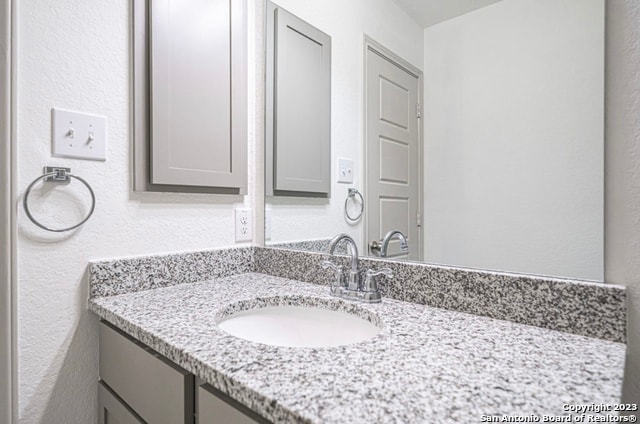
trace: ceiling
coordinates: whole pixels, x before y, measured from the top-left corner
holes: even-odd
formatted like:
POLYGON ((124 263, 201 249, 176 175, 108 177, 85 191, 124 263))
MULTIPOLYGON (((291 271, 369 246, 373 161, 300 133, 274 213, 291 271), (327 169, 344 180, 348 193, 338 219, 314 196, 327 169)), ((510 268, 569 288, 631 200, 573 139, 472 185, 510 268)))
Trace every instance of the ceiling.
POLYGON ((502 0, 393 0, 398 6, 407 12, 421 27, 427 27, 455 17, 500 1, 502 0))

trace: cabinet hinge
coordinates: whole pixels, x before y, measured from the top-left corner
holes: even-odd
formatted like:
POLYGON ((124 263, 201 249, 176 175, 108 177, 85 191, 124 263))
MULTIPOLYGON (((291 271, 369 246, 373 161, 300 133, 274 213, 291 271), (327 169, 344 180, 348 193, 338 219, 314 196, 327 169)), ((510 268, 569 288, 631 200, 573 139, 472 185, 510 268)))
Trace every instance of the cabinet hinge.
POLYGON ((417 118, 421 118, 421 107, 420 103, 417 103, 416 106, 416 116, 417 118))
POLYGON ((416 219, 417 223, 417 227, 421 227, 422 223, 422 219, 421 214, 420 212, 417 212, 416 219))

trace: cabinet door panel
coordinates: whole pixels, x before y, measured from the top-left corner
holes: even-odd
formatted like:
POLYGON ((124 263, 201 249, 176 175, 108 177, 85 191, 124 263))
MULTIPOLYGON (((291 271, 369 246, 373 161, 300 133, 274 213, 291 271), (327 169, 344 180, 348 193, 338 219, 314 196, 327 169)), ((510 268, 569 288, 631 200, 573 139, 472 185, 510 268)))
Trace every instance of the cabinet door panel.
POLYGON ((229 0, 156 0, 151 2, 151 78, 152 102, 151 107, 152 153, 153 157, 152 174, 154 183, 165 184, 178 183, 191 184, 207 180, 210 174, 228 174, 231 170, 231 96, 230 89, 231 37, 229 0))
POLYGON ((100 378, 141 417, 150 424, 171 424, 191 422, 193 411, 193 393, 194 379, 193 375, 178 367, 147 347, 137 342, 103 322, 100 326, 100 378))
POLYGON ((197 420, 196 424, 264 424, 269 423, 269 421, 235 401, 206 384, 197 387, 197 413, 196 411, 197 420))
POLYGON ((228 0, 156 0, 151 2, 150 18, 151 28, 151 94, 152 182, 158 184, 170 184, 210 186, 214 185, 233 186, 238 183, 234 161, 231 115, 232 29, 231 24, 232 2, 228 0))
POLYGON ((331 145, 331 37, 316 28, 279 7, 269 3, 268 8, 267 60, 268 75, 267 92, 267 194, 295 195, 293 192, 330 195, 331 145))
POLYGON ((166 191, 211 192, 229 194, 245 194, 247 181, 247 117, 246 0, 135 0, 133 4, 134 60, 134 189, 145 191, 166 191))
POLYGON ((104 383, 100 382, 99 385, 99 424, 145 424, 130 408, 118 399, 105 387, 104 383))

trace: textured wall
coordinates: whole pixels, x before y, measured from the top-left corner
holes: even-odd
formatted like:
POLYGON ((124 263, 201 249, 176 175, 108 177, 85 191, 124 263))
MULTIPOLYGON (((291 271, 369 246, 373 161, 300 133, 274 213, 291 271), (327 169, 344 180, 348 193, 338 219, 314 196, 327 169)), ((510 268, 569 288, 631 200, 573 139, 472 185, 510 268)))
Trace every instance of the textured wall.
POLYGON ((640 173, 640 3, 635 0, 612 0, 607 2, 607 50, 606 87, 607 91, 606 110, 606 146, 605 249, 605 281, 627 285, 628 312, 627 357, 623 395, 624 401, 640 403, 640 173))
MULTIPOLYGON (((129 155, 130 129, 128 36, 129 0, 108 0, 100 2, 25 0, 19 3, 19 129, 18 186, 22 191, 46 164, 71 166, 94 185, 98 199, 96 214, 83 229, 71 235, 53 236, 36 230, 20 211, 19 229, 20 235, 19 251, 20 411, 22 423, 92 423, 96 417, 97 346, 95 319, 86 313, 86 284, 84 272, 88 259, 206 248, 233 244, 232 205, 237 202, 253 206, 254 189, 250 186, 248 199, 200 195, 134 194, 130 192, 129 155), (109 119, 108 162, 98 163, 50 157, 50 108, 54 106, 105 114, 109 119)), ((640 283, 640 181, 638 140, 640 136, 640 76, 640 5, 634 0, 608 1, 607 172, 606 281, 629 284, 629 298, 640 283)), ((63 195, 42 192, 50 198, 42 206, 35 195, 34 210, 56 215, 54 221, 74 220, 78 202, 63 195)), ((640 363, 640 302, 637 294, 630 312, 629 352, 636 365, 640 363)), ((336 136, 343 139, 360 135, 359 129, 336 136)), ((640 379, 638 372, 626 379, 629 388, 640 379)), ((627 391, 629 398, 638 401, 640 389, 627 391)), ((350 104, 354 115, 360 112, 360 99, 350 104)), ((78 192, 78 201, 86 201, 86 195, 78 192)))
MULTIPOLYGON (((97 341, 96 320, 86 309, 87 285, 84 273, 89 259, 201 249, 234 244, 233 208, 239 205, 253 206, 255 176, 250 172, 248 196, 233 196, 133 193, 131 189, 130 157, 131 153, 129 27, 131 2, 127 0, 84 1, 80 0, 25 0, 18 5, 18 164, 18 188, 21 195, 29 182, 42 172, 42 165, 65 165, 91 183, 98 199, 95 214, 83 228, 74 233, 62 234, 45 233, 29 222, 21 209, 19 213, 19 277, 18 286, 20 418, 22 423, 90 423, 96 420, 97 341), (53 106, 108 116, 108 142, 106 163, 51 157, 50 131, 50 111, 53 106)), ((88 196, 76 182, 61 189, 39 188, 34 191, 31 204, 35 214, 51 225, 65 225, 81 217, 88 205, 88 196)), ((255 169, 255 139, 250 139, 250 169, 255 169)), ((250 125, 256 122, 253 111, 249 117, 250 125)), ((257 130, 250 128, 252 137, 257 130)))
MULTIPOLYGON (((419 68, 422 63, 422 29, 390 0, 351 0, 347 1, 333 0, 298 1, 294 0, 275 0, 274 2, 328 34, 332 37, 332 96, 331 109, 332 131, 331 199, 313 199, 285 198, 267 199, 267 206, 272 209, 271 241, 276 242, 311 239, 328 238, 342 232, 348 233, 358 241, 362 236, 364 220, 359 221, 357 225, 351 226, 344 221, 343 209, 348 187, 356 187, 363 192, 364 169, 362 165, 364 132, 363 124, 364 108, 364 45, 363 32, 419 68), (336 182, 337 156, 354 159, 354 184, 344 184, 336 182)), ((350 213, 354 215, 358 211, 355 207, 350 213)))
POLYGON ((425 105, 424 109, 425 159, 425 260, 429 262, 603 281, 603 190, 604 62, 604 0, 505 0, 425 29, 425 105))

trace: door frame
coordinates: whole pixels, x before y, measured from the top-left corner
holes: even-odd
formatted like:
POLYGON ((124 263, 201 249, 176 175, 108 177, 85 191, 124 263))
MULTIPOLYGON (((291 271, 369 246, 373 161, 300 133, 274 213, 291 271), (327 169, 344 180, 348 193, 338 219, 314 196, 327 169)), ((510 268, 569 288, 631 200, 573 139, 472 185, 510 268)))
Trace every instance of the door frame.
POLYGON ((0 422, 17 422, 17 392, 16 327, 16 224, 16 145, 15 141, 16 129, 15 121, 16 117, 16 62, 15 58, 16 44, 16 2, 11 0, 0 0, 0 35, 0 44, 5 47, 4 54, 0 55, 0 179, 8 183, 0 185, 0 233, 5 235, 0 241, 0 422))
MULTIPOLYGON (((368 168, 366 165, 368 144, 367 121, 367 85, 368 51, 371 51, 413 75, 418 79, 418 101, 422 110, 424 110, 423 104, 423 94, 424 90, 423 81, 423 75, 422 71, 407 61, 366 34, 364 34, 364 47, 363 52, 364 56, 363 83, 363 149, 362 153, 363 183, 363 188, 365 199, 368 199, 368 189, 367 185, 368 177, 368 168)), ((418 164, 419 185, 418 190, 418 212, 420 216, 418 230, 418 260, 423 261, 424 245, 424 181, 424 159, 423 120, 421 111, 418 124, 418 149, 419 153, 418 164)), ((368 252, 368 243, 369 241, 367 232, 369 221, 369 214, 365 207, 367 203, 365 200, 364 223, 362 230, 362 239, 363 241, 362 252, 368 252)))

